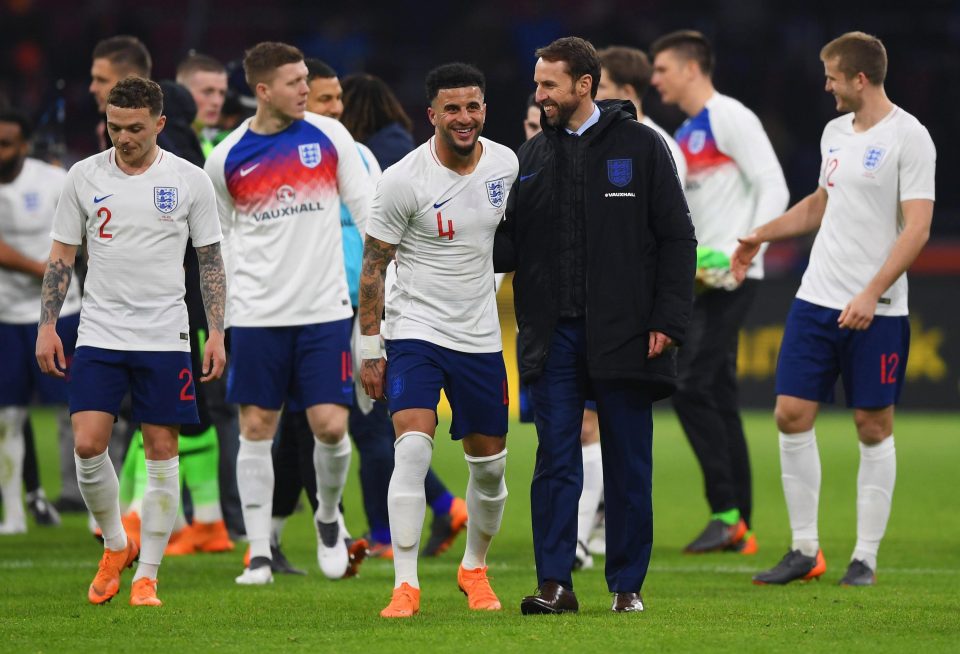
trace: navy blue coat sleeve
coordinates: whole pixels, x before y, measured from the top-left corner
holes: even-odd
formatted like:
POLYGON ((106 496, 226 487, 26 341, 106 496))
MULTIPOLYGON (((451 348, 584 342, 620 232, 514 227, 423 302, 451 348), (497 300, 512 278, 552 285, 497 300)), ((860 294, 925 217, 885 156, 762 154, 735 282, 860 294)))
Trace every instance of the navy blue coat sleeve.
POLYGON ((654 300, 649 325, 650 331, 659 331, 666 334, 679 344, 684 340, 686 327, 692 313, 696 267, 696 237, 688 208, 670 151, 662 138, 658 138, 660 147, 651 148, 648 211, 650 227, 657 244, 657 269, 654 300))

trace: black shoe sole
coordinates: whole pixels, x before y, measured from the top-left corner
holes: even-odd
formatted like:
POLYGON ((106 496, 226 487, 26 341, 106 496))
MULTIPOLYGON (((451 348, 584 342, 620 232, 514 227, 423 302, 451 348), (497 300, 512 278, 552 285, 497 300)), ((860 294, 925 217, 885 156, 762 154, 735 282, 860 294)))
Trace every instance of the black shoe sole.
POLYGON ((521 613, 524 615, 557 615, 567 613, 578 613, 578 609, 558 609, 551 606, 545 602, 533 599, 521 602, 521 613))

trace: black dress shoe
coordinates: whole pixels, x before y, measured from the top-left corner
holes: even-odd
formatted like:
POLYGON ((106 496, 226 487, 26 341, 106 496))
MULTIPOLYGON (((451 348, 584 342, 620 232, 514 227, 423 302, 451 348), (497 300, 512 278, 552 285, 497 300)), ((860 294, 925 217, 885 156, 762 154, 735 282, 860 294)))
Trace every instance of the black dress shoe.
POLYGON ((613 601, 611 609, 614 612, 642 612, 644 608, 642 597, 639 593, 627 592, 618 592, 613 594, 613 601))
POLYGON ((542 583, 534 595, 524 597, 521 603, 521 613, 525 615, 538 614, 578 613, 579 604, 573 591, 565 588, 556 581, 548 580, 542 583))

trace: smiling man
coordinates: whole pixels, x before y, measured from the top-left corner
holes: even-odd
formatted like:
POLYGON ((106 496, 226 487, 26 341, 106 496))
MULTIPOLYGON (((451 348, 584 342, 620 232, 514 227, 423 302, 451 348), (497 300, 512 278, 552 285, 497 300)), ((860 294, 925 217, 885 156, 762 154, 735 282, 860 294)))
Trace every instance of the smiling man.
POLYGON ((102 531, 105 549, 96 576, 87 593, 91 604, 107 603, 119 590, 120 573, 140 555, 129 600, 132 605, 159 606, 156 575, 175 520, 179 498, 178 426, 198 422, 185 295, 183 261, 188 239, 192 239, 199 261, 201 290, 210 332, 203 354, 200 382, 220 377, 224 366, 224 312, 226 285, 220 250, 221 234, 214 195, 208 177, 197 167, 157 147, 157 137, 165 123, 162 92, 155 82, 130 76, 116 84, 107 97, 107 129, 115 147, 72 166, 57 208, 51 235, 54 240, 44 274, 36 354, 42 372, 65 377, 64 349, 55 327, 69 289, 77 247, 86 239, 90 266, 84 287, 77 346, 70 368, 69 402, 74 431, 77 476, 83 499, 102 531), (132 419, 142 427, 146 455, 147 487, 143 499, 141 546, 127 536, 121 523, 117 477, 106 451, 122 398, 129 389, 132 396, 132 419))
POLYGON ((434 69, 426 77, 427 114, 436 131, 433 137, 386 171, 379 185, 366 235, 360 287, 361 375, 365 391, 373 398, 387 397, 396 435, 395 464, 388 492, 389 522, 394 553, 395 581, 392 600, 380 615, 386 618, 409 618, 420 610, 420 586, 417 571, 418 550, 426 505, 424 483, 433 452, 440 389, 444 389, 452 408, 451 436, 462 443, 470 473, 466 496, 468 511, 466 549, 456 578, 472 610, 498 610, 502 607, 487 578, 486 553, 499 528, 508 491, 504 482, 508 400, 492 260, 493 240, 519 167, 513 151, 480 136, 485 122, 485 78, 478 68, 455 62, 434 69), (386 301, 385 333, 388 365, 383 356, 380 333, 386 268, 396 255, 398 278, 386 301))
POLYGON ((602 460, 606 492, 606 576, 615 612, 642 612, 641 590, 652 550, 652 402, 671 394, 676 373, 676 351, 669 346, 682 341, 690 311, 696 243, 686 204, 669 150, 658 133, 638 122, 633 104, 619 100, 596 101, 602 63, 591 43, 576 37, 565 37, 539 49, 534 71, 535 97, 545 115, 543 132, 524 143, 519 150, 520 175, 512 190, 504 222, 497 236, 495 259, 498 271, 516 270, 514 285, 521 376, 532 388, 539 445, 531 491, 532 526, 538 589, 520 602, 523 614, 577 612, 579 605, 571 582, 577 544, 577 513, 583 478, 580 439, 585 400, 595 398, 603 441, 602 460))
POLYGON ((349 469, 351 446, 345 435, 353 391, 350 339, 352 311, 344 265, 340 220, 341 199, 361 231, 365 225, 372 193, 368 175, 351 136, 336 119, 307 113, 308 71, 302 52, 284 43, 262 42, 247 52, 243 63, 247 81, 257 100, 257 112, 211 152, 205 167, 218 195, 220 218, 229 246, 226 259, 231 277, 228 312, 232 347, 226 399, 240 405, 240 446, 237 463, 237 478, 251 555, 248 567, 236 580, 239 584, 264 584, 272 582, 270 536, 274 472, 270 453, 283 405, 293 410, 305 410, 313 434, 318 506, 315 516, 319 565, 326 576, 337 580, 347 574, 350 562, 346 532, 338 506, 349 469))
POLYGON ((818 188, 783 214, 741 239, 732 259, 734 273, 742 280, 762 244, 817 231, 808 266, 787 318, 776 371, 776 422, 778 427, 782 482, 792 533, 792 547, 777 566, 752 577, 755 584, 781 584, 820 577, 826 570, 817 524, 821 471, 814 426, 820 403, 833 401, 837 376, 842 378, 847 406, 853 408, 860 453, 857 487, 856 544, 841 586, 869 586, 876 583, 877 555, 890 513, 896 474, 896 453, 893 434, 894 408, 904 382, 909 347, 908 290, 906 272, 929 238, 935 198, 936 149, 927 130, 916 118, 888 100, 884 87, 888 57, 880 39, 862 32, 846 32, 821 49, 826 91, 835 97, 837 110, 845 113, 827 124, 819 141, 822 160, 818 188))

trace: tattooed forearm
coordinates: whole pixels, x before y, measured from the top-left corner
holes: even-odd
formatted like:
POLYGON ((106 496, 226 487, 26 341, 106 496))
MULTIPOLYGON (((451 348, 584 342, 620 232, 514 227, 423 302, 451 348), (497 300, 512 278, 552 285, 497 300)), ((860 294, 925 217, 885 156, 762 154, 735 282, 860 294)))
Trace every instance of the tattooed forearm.
POLYGON ((360 333, 366 335, 376 334, 380 332, 380 322, 384 306, 384 282, 387 266, 395 255, 397 247, 374 238, 368 235, 365 240, 359 290, 360 305, 359 309, 360 333))
POLYGON ((196 248, 199 265, 200 287, 208 324, 210 330, 224 331, 224 315, 226 295, 226 283, 224 266, 219 242, 208 246, 196 248))
POLYGON ((51 257, 47 264, 43 279, 41 293, 41 315, 39 326, 56 323, 68 291, 73 272, 73 259, 65 260, 59 257, 55 259, 51 257))

